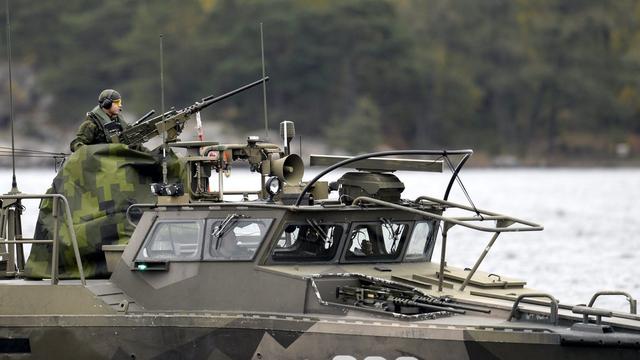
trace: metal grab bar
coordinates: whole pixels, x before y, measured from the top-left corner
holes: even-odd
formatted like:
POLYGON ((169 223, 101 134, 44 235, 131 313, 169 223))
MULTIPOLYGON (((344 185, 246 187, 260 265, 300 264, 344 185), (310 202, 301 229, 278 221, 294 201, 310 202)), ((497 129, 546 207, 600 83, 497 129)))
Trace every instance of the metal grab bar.
POLYGON ((632 297, 629 293, 622 291, 599 291, 594 294, 591 299, 587 306, 592 308, 595 302, 598 297, 603 295, 608 296, 624 296, 630 305, 630 314, 637 314, 637 300, 632 297))
MULTIPOLYGON (((502 232, 507 231, 539 231, 544 229, 542 225, 529 221, 485 210, 471 207, 461 204, 427 196, 420 196, 415 200, 416 204, 423 200, 425 200, 447 206, 485 215, 488 215, 480 218, 476 217, 466 217, 452 218, 459 221, 472 221, 493 220, 517 223, 528 226, 536 229, 524 230, 508 230, 507 228, 510 224, 506 225, 506 227, 496 227, 493 231, 498 231, 502 232)), ((482 231, 489 231, 487 230, 481 230, 485 227, 474 227, 457 223, 458 224, 482 231)))
MULTIPOLYGON (((65 214, 65 222, 71 238, 71 241, 80 278, 82 284, 86 286, 86 281, 77 241, 73 227, 73 220, 68 202, 65 196, 58 194, 14 194, 12 195, 0 195, 0 201, 4 199, 13 199, 17 200, 28 199, 45 199, 49 198, 53 200, 52 209, 52 215, 54 218, 54 239, 50 240, 33 240, 29 239, 9 240, 3 236, 0 239, 0 244, 4 243, 9 244, 40 243, 51 243, 53 248, 52 251, 52 266, 51 283, 54 285, 58 283, 58 260, 59 256, 58 251, 59 240, 57 235, 58 231, 58 201, 62 201, 65 214)), ((4 227, 4 221, 1 225, 4 227)))
POLYGON ((558 300, 551 295, 546 293, 531 293, 529 294, 522 294, 517 297, 511 310, 509 317, 506 321, 511 321, 512 318, 517 317, 517 315, 520 311, 518 307, 520 301, 526 298, 539 298, 541 297, 550 299, 550 322, 554 325, 558 325, 558 309, 559 307, 558 300))
POLYGON ((602 317, 612 317, 613 315, 612 311, 608 310, 601 309, 580 305, 576 305, 571 309, 573 313, 583 315, 583 324, 589 324, 589 316, 596 316, 596 325, 601 325, 602 321, 602 317))
MULTIPOLYGON (((492 227, 480 226, 467 223, 469 221, 480 221, 480 218, 470 218, 466 217, 456 218, 447 217, 417 209, 412 208, 365 196, 355 198, 352 204, 357 205, 360 203, 367 202, 425 216, 426 217, 443 221, 455 225, 459 225, 476 230, 486 232, 508 232, 531 231, 539 231, 544 229, 543 226, 527 221, 500 214, 493 213, 483 210, 477 210, 480 212, 492 216, 492 220, 496 220, 500 226, 492 227), (522 227, 508 227, 515 223, 526 225, 522 227)), ((475 211, 470 208, 463 205, 428 197, 421 197, 417 199, 424 199, 436 202, 453 207, 456 207, 464 210, 475 211)))

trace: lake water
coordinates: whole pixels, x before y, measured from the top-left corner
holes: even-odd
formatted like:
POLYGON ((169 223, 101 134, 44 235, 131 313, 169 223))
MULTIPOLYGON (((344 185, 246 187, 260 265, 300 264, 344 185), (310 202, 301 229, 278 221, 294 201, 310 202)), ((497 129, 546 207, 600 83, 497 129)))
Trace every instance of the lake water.
MULTIPOLYGON (((530 287, 551 293, 564 303, 576 304, 588 302, 592 294, 599 290, 622 290, 640 298, 640 223, 640 169, 468 169, 461 174, 461 178, 475 205, 480 208, 532 221, 544 225, 545 231, 538 232, 502 233, 481 266, 481 270, 526 280, 530 287)), ((447 264, 463 267, 471 267, 489 241, 491 234, 469 231, 456 225, 449 233, 447 264)), ((407 186, 402 198, 414 199, 422 194, 442 198, 447 177, 442 175, 398 173, 407 186)), ((55 174, 52 168, 39 169, 17 169, 18 186, 23 193, 40 193, 46 190, 55 174)), ((225 182, 225 189, 242 188, 248 184, 256 185, 256 177, 246 178, 244 170, 236 170, 225 182)), ((37 201, 26 201, 27 211, 23 220, 24 234, 31 236, 37 213, 37 201)), ((628 311, 628 304, 621 298, 604 298, 596 304, 628 311)), ((11 169, 0 169, 0 191, 5 192, 11 188, 11 169)), ((455 185, 449 200, 469 204, 459 186, 455 185)), ((439 249, 435 250, 434 260, 439 261, 439 249)), ((304 179, 310 179, 313 174, 307 174, 304 179)), ((338 179, 336 174, 327 180, 338 179)))

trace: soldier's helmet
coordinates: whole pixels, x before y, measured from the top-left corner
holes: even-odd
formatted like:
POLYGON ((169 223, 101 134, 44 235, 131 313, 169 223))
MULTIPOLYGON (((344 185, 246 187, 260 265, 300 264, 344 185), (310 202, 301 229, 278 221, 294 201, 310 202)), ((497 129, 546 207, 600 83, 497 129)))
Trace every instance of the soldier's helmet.
POLYGON ((110 89, 104 89, 100 94, 98 98, 98 102, 100 106, 107 109, 111 107, 112 103, 116 100, 117 100, 121 99, 121 95, 116 90, 110 89))

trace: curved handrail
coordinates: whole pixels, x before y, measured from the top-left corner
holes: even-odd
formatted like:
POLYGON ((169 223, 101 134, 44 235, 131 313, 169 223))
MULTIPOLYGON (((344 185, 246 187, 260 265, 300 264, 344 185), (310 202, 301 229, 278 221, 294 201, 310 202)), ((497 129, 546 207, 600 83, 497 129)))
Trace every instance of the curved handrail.
MULTIPOLYGON (((80 277, 81 283, 86 286, 86 281, 77 241, 73 227, 73 220, 68 201, 64 195, 60 194, 17 194, 15 195, 0 195, 0 199, 42 199, 49 198, 61 200, 64 204, 66 221, 65 222, 71 237, 71 241, 80 277)), ((37 240, 21 240, 22 243, 37 243, 37 240)), ((56 275, 52 274, 52 278, 56 275)), ((54 281, 58 279, 51 279, 54 281)), ((56 257, 56 254, 52 255, 56 257)))
MULTIPOLYGON (((412 208, 369 197, 361 196, 353 200, 353 205, 357 205, 360 203, 367 202, 408 212, 417 214, 449 223, 459 225, 476 230, 486 232, 508 232, 531 231, 538 231, 543 230, 542 226, 537 224, 505 215, 501 215, 496 213, 492 213, 482 210, 477 211, 492 216, 489 218, 469 218, 465 217, 457 218, 447 217, 417 209, 412 208), (466 221, 478 221, 483 220, 493 220, 517 223, 524 225, 520 227, 508 227, 512 225, 503 226, 489 227, 470 224, 466 221)), ((463 205, 432 198, 427 198, 436 202, 440 202, 447 205, 467 210, 474 211, 463 205)))
POLYGON ((294 205, 296 207, 300 206, 300 204, 305 195, 318 180, 328 173, 336 169, 344 166, 350 163, 373 157, 380 157, 396 155, 427 155, 436 156, 459 155, 466 155, 457 167, 453 174, 446 191, 445 195, 448 196, 448 194, 455 178, 462 167, 470 155, 473 154, 473 150, 469 149, 465 149, 463 150, 394 150, 369 153, 353 157, 339 162, 326 168, 307 183, 298 197, 294 205))
POLYGON ((594 294, 591 299, 587 306, 592 308, 595 302, 598 297, 603 295, 608 296, 624 296, 630 305, 630 314, 637 314, 637 302, 629 293, 622 291, 617 291, 599 291, 594 294))
MULTIPOLYGON (((508 220, 535 228, 533 231, 539 231, 544 229, 543 226, 533 222, 486 210, 482 209, 474 208, 461 204, 449 201, 426 196, 421 196, 416 198, 415 202, 418 203, 423 200, 425 200, 447 206, 461 209, 480 214, 488 215, 481 218, 457 218, 457 220, 468 221, 474 220, 478 221, 485 220, 508 220)), ((533 230, 524 230, 528 232, 533 230)), ((504 228, 495 228, 498 229, 506 229, 504 228)), ((509 230, 512 231, 519 231, 517 230, 509 230)))
POLYGON ((526 298, 538 298, 542 297, 550 299, 550 320, 552 324, 557 325, 558 323, 558 309, 559 307, 558 300, 551 295, 546 293, 531 293, 527 294, 522 294, 517 297, 511 310, 509 317, 506 321, 511 321, 512 318, 516 317, 516 314, 519 310, 518 306, 521 301, 526 298))

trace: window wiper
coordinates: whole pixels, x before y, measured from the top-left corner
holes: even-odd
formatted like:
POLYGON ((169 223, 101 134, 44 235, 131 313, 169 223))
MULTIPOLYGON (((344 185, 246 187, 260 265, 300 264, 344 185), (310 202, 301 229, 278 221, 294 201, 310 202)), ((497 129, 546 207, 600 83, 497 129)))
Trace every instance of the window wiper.
POLYGON ((306 221, 317 233, 320 236, 323 243, 327 243, 328 239, 328 235, 326 233, 320 226, 317 222, 316 220, 311 220, 313 219, 305 218, 306 221))
POLYGON ((211 236, 216 238, 216 242, 215 249, 219 248, 220 244, 219 240, 231 227, 236 222, 240 215, 234 213, 229 215, 218 225, 214 227, 211 236))
POLYGON ((394 225, 389 219, 382 217, 381 216, 380 220, 383 225, 384 226, 388 228, 392 236, 393 240, 390 250, 392 253, 396 251, 396 247, 399 240, 401 229, 402 231, 402 229, 399 223, 397 227, 394 231, 393 225, 394 225))

